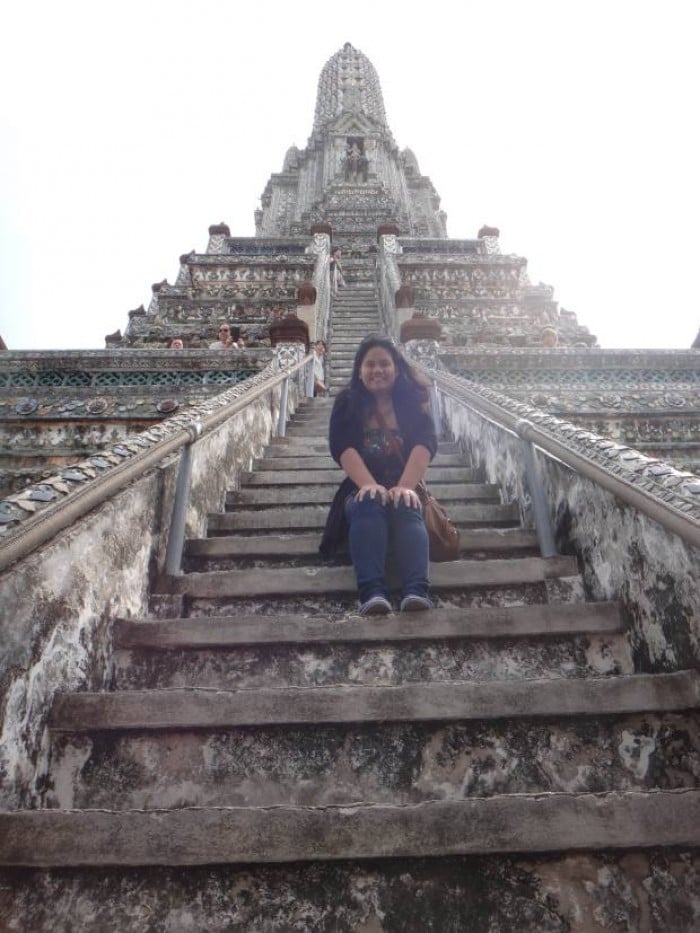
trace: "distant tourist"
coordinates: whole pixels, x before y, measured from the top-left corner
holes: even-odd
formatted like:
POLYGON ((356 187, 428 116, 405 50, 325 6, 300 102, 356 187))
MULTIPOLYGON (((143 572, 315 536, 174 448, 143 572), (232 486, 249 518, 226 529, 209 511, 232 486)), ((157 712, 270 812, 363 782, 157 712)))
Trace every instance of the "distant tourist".
POLYGON ((343 274, 341 259, 342 253, 340 247, 336 247, 331 250, 330 269, 330 277, 332 294, 336 295, 339 288, 346 285, 343 274))
POLYGON ((170 341, 169 348, 175 350, 180 350, 184 349, 184 344, 182 338, 174 338, 170 341))
POLYGON ((314 390, 314 396, 325 396, 327 390, 324 363, 324 359, 326 351, 326 344, 322 339, 315 342, 313 364, 314 390))
POLYGON ((218 340, 214 341, 209 344, 209 349, 223 349, 232 348, 234 345, 234 341, 231 335, 230 325, 224 323, 220 325, 218 332, 218 340))

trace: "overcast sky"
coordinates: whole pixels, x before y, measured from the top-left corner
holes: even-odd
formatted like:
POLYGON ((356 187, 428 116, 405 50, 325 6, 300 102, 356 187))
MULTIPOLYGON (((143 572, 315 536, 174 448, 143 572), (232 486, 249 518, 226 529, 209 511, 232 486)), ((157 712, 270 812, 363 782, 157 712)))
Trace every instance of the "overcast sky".
POLYGON ((695 2, 627 0, 388 3, 238 3, 215 0, 122 0, 118 3, 38 0, 13 6, 3 12, 2 101, 0 116, 0 332, 10 348, 102 348, 105 334, 126 326, 128 310, 150 301, 152 283, 177 276, 179 254, 206 249, 208 225, 225 220, 236 236, 254 235, 253 214, 270 173, 279 171, 289 145, 304 147, 311 132, 318 76, 327 60, 348 41, 369 56, 380 77, 389 124, 399 147, 410 146, 441 196, 451 237, 474 237, 481 224, 500 226, 502 251, 526 256, 531 279, 554 285, 555 297, 609 347, 689 347, 700 325, 696 280, 700 240, 700 150, 698 124, 700 56, 695 2))

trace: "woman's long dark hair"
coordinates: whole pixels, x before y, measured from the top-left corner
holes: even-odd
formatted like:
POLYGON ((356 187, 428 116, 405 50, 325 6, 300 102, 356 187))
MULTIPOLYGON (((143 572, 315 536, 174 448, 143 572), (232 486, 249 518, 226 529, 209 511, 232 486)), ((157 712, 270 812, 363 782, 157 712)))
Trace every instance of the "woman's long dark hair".
POLYGON ((360 372, 364 358, 371 349, 378 347, 387 351, 391 356, 397 371, 397 377, 392 390, 392 399, 399 408, 412 407, 416 410, 420 409, 429 410, 428 380, 409 363, 398 349, 391 338, 381 335, 370 335, 363 340, 355 354, 349 388, 352 396, 361 409, 364 421, 374 409, 374 398, 361 381, 360 372))

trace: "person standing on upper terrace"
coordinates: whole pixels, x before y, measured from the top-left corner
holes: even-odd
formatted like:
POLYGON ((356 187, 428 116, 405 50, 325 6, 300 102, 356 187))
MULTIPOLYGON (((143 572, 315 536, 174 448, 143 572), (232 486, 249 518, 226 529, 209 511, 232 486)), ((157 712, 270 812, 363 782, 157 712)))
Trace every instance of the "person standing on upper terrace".
POLYGON ((350 384, 336 398, 330 421, 330 452, 347 475, 333 499, 320 547, 322 555, 329 558, 348 544, 356 575, 362 616, 384 614, 392 611, 385 579, 387 555, 394 559, 402 590, 401 612, 430 609, 428 537, 416 489, 436 451, 437 438, 431 413, 427 385, 386 336, 370 336, 363 341, 355 357, 350 384))
POLYGON ((238 329, 236 329, 236 337, 232 336, 231 329, 228 324, 222 323, 219 328, 218 333, 218 340, 214 341, 209 344, 209 349, 242 349, 245 345, 244 340, 240 337, 238 329))
POLYGON ((334 247, 331 252, 330 264, 329 264, 332 295, 337 295, 338 289, 346 285, 343 274, 341 259, 342 253, 340 247, 334 247))
POLYGON ((324 363, 324 359, 326 351, 326 343, 322 340, 317 340, 314 347, 313 367, 314 387, 314 396, 325 396, 327 389, 324 363))

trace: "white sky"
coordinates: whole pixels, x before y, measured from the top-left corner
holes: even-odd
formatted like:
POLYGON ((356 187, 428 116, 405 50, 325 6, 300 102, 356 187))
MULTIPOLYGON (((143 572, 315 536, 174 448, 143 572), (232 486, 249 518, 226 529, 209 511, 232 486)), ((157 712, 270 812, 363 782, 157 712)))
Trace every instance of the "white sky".
POLYGON ((379 73, 390 127, 400 147, 411 147, 442 198, 451 237, 474 237, 482 223, 500 226, 502 251, 527 256, 531 278, 555 286, 555 298, 596 334, 603 347, 689 347, 700 324, 695 268, 700 250, 700 146, 698 138, 700 67, 696 2, 636 0, 509 0, 451 3, 318 2, 238 4, 232 0, 95 2, 36 0, 14 4, 3 12, 0 125, 0 331, 10 348, 103 348, 105 334, 126 326, 128 310, 150 301, 152 283, 177 276, 179 254, 206 249, 208 225, 225 220, 236 237, 254 235, 253 212, 270 174, 280 170, 288 146, 305 147, 312 125, 318 76, 325 63, 347 40, 367 55, 379 73))

